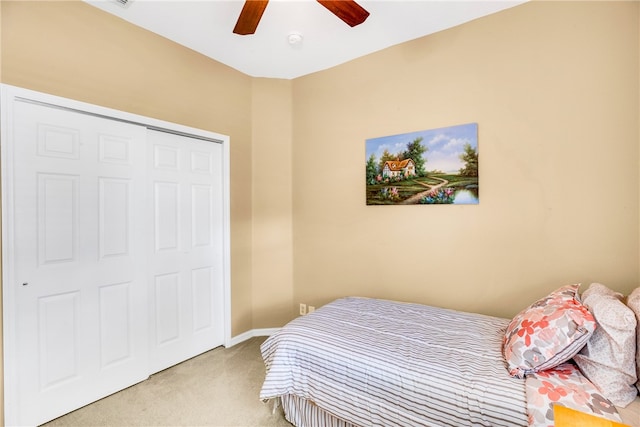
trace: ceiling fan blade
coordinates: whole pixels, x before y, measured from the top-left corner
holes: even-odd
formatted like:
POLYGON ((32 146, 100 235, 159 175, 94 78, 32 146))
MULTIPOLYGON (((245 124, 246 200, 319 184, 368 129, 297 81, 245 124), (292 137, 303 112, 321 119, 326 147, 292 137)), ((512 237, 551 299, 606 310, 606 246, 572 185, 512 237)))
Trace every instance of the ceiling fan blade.
POLYGON ((269 0, 246 0, 232 33, 243 35, 254 34, 269 0))
POLYGON ((353 27, 362 23, 366 20, 370 13, 363 8, 353 0, 338 0, 336 1, 316 0, 326 8, 351 27, 353 27))

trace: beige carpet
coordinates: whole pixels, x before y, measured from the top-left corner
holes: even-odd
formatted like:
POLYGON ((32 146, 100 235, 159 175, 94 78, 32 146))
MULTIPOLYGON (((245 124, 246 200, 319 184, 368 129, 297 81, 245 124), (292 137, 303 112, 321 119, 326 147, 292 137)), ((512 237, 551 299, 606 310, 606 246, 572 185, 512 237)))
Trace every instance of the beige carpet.
POLYGON ((228 349, 218 348, 151 376, 148 380, 52 421, 44 426, 206 426, 291 427, 282 414, 281 409, 272 414, 272 405, 259 401, 259 392, 266 371, 258 349, 265 337, 251 339, 228 349))

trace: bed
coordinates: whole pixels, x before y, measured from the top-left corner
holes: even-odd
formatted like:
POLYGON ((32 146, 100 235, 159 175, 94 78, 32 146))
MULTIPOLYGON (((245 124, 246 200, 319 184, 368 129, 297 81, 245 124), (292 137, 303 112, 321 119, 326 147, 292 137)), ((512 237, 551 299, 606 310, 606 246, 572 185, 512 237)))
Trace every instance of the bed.
POLYGON ((273 401, 282 405, 287 420, 298 427, 311 426, 516 426, 549 425, 549 408, 559 403, 551 393, 536 393, 533 400, 527 386, 535 388, 548 387, 551 392, 561 388, 581 390, 581 404, 559 402, 564 405, 619 422, 623 421, 618 412, 579 371, 570 360, 538 373, 531 372, 523 379, 506 370, 504 351, 505 334, 512 320, 416 304, 360 297, 348 297, 336 300, 308 315, 295 319, 267 339, 260 347, 266 367, 266 376, 259 397, 264 401, 273 401))

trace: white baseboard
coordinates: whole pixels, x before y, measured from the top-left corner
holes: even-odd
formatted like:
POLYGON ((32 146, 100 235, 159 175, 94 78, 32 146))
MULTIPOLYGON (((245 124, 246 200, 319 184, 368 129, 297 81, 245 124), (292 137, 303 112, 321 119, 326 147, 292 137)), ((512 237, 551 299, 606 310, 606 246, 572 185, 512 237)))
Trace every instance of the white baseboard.
POLYGON ((251 338, 261 336, 269 336, 279 330, 279 328, 263 328, 259 329, 253 329, 243 333, 231 338, 227 346, 227 348, 241 343, 251 338))

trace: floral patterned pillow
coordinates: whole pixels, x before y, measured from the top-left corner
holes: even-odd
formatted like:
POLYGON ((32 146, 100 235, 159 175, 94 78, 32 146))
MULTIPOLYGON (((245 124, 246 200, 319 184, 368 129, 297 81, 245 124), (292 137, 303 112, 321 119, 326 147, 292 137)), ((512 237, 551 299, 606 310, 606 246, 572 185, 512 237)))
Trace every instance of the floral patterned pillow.
POLYGON ((604 418, 612 421, 621 422, 621 417, 613 404, 602 395, 599 391, 579 370, 576 366, 568 362, 546 371, 540 372, 527 376, 525 382, 526 386, 527 408, 530 426, 554 426, 554 406, 559 405, 604 418))
POLYGON ((579 284, 575 284, 562 287, 536 302, 515 316, 506 329, 503 345, 503 352, 509 372, 514 377, 522 378, 527 374, 542 371, 556 366, 570 359, 581 350, 595 329, 596 325, 595 319, 586 307, 577 299, 579 284))

